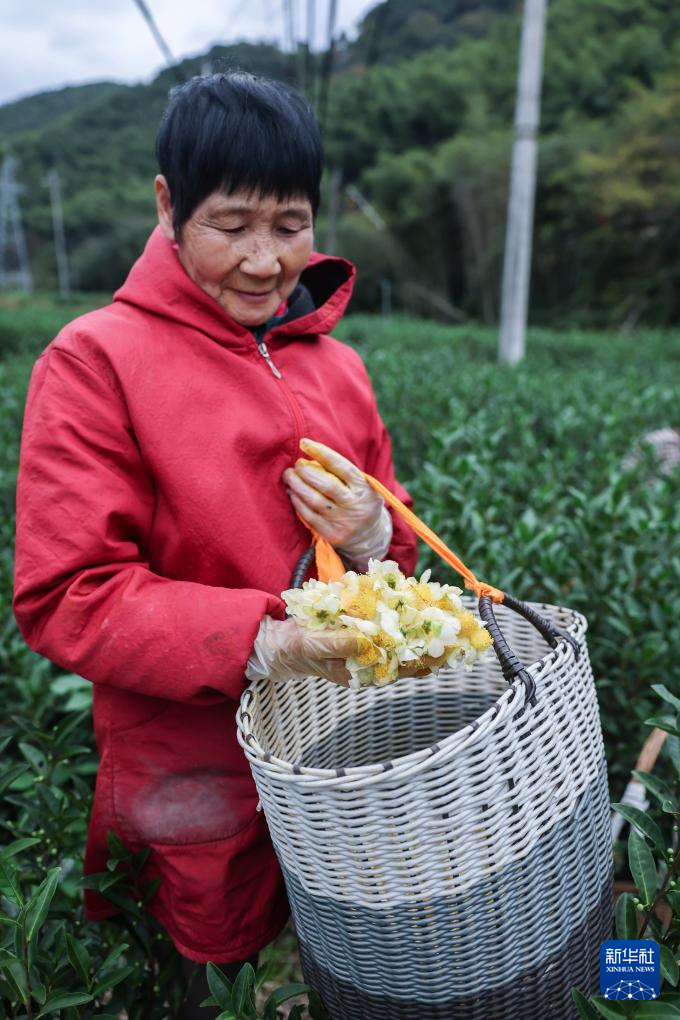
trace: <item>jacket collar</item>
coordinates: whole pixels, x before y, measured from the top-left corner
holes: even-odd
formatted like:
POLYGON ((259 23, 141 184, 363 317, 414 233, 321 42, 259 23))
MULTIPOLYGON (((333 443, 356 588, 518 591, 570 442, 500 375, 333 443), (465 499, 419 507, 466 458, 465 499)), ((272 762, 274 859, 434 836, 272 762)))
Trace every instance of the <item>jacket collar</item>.
MULTIPOLYGON (((191 280, 180 263, 175 245, 164 237, 158 225, 149 237, 143 253, 132 267, 125 282, 113 295, 113 300, 124 302, 156 315, 199 330, 221 343, 229 345, 253 344, 253 332, 230 318, 216 301, 191 280)), ((354 266, 346 260, 313 252, 300 280, 310 293, 314 308, 310 312, 308 302, 302 306, 303 314, 298 317, 286 317, 265 334, 268 341, 284 341, 291 337, 310 337, 331 331, 340 319, 351 296, 355 275, 354 266)))

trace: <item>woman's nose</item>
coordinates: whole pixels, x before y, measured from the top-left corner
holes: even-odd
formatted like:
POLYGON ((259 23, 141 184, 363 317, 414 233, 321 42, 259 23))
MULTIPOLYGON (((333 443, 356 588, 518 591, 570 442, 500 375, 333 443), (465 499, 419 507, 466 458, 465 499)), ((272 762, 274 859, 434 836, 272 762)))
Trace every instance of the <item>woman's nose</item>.
POLYGON ((245 274, 261 277, 269 277, 279 274, 281 267, 275 245, 259 244, 247 253, 241 262, 240 268, 245 274))

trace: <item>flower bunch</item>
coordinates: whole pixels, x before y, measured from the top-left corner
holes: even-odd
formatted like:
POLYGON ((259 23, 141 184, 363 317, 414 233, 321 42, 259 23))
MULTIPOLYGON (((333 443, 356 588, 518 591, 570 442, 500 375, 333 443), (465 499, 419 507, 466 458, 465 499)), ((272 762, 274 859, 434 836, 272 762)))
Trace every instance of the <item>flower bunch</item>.
POLYGON ((346 662, 353 688, 372 685, 382 686, 398 680, 400 667, 405 667, 410 675, 423 675, 445 664, 451 665, 460 660, 471 666, 491 644, 491 638, 484 625, 461 601, 461 588, 430 581, 430 570, 426 570, 418 580, 404 575, 394 561, 370 560, 366 575, 348 571, 339 581, 323 582, 313 579, 304 583, 302 587, 282 592, 288 613, 301 625, 311 630, 336 630, 348 627, 359 636, 359 652, 346 662))

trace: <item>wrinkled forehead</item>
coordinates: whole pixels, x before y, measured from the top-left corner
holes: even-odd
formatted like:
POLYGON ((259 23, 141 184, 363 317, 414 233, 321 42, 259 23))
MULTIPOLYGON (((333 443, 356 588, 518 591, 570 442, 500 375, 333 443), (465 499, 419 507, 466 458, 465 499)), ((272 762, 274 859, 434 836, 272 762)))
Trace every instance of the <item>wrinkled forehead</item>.
POLYGON ((202 212, 212 216, 237 215, 260 215, 269 216, 292 215, 304 220, 312 216, 311 202, 305 195, 297 194, 286 196, 264 193, 260 190, 240 189, 230 192, 219 190, 212 192, 202 203, 202 212))

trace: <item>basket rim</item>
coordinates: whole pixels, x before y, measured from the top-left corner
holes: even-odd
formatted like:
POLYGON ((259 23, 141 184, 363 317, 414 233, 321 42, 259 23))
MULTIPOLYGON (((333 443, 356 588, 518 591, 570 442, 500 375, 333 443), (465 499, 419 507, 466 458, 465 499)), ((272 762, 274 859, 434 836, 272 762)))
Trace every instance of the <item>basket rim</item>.
MULTIPOLYGON (((252 682, 242 694, 236 716, 238 741, 250 762, 279 781, 308 785, 317 788, 335 786, 347 788, 370 785, 417 772, 426 763, 430 765, 479 741, 489 729, 503 721, 509 715, 523 714, 528 705, 526 699, 526 687, 522 679, 517 679, 476 719, 442 738, 436 743, 387 761, 336 769, 305 766, 279 758, 264 749, 253 732, 250 705, 261 689, 270 683, 268 678, 252 682)), ((527 672, 539 683, 541 673, 560 659, 574 657, 574 650, 568 641, 560 641, 556 647, 526 667, 527 672)), ((548 603, 531 603, 538 608, 566 611, 573 617, 565 629, 575 638, 583 638, 587 629, 587 619, 573 608, 552 605, 548 603)))

